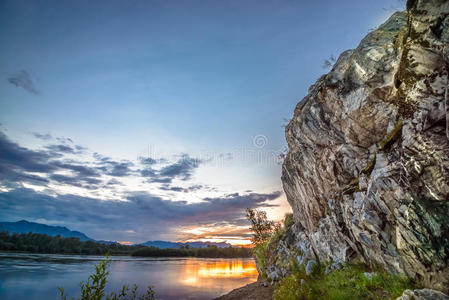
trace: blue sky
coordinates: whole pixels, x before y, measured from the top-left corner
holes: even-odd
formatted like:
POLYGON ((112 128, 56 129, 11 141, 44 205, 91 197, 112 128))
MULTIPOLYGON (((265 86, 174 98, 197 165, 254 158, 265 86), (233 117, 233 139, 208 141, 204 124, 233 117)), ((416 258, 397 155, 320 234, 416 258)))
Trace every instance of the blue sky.
MULTIPOLYGON (((399 0, 355 1, 0 1, 0 111, 1 135, 0 162, 15 174, 4 171, 0 180, 2 209, 0 220, 25 219, 65 225, 100 239, 139 241, 154 239, 223 238, 229 240, 247 237, 241 211, 228 218, 212 213, 218 203, 241 210, 247 206, 268 208, 271 217, 278 218, 288 209, 280 180, 280 166, 276 156, 286 148, 282 124, 292 116, 295 105, 306 95, 308 87, 327 70, 322 67, 324 59, 356 46, 369 30, 377 26, 403 4, 399 0), (146 205, 137 205, 126 213, 145 212, 138 221, 145 224, 146 231, 127 221, 123 228, 95 229, 100 211, 87 218, 77 215, 75 206, 60 215, 42 211, 18 209, 19 205, 33 207, 26 199, 40 199, 57 210, 63 210, 57 204, 83 201, 105 205, 114 201, 133 201, 137 194, 149 201, 146 205), (183 204, 178 213, 157 222, 146 221, 145 215, 154 214, 157 203, 183 204), (38 163, 54 167, 37 170, 24 162, 19 154, 36 158, 38 163), (195 219, 195 211, 204 214, 206 208, 211 218, 195 219), (91 167, 90 177, 72 165, 91 167), (45 184, 30 180, 31 174, 46 179, 45 184), (144 158, 156 160, 146 165, 144 158)), ((110 219, 101 218, 106 228, 110 219)))

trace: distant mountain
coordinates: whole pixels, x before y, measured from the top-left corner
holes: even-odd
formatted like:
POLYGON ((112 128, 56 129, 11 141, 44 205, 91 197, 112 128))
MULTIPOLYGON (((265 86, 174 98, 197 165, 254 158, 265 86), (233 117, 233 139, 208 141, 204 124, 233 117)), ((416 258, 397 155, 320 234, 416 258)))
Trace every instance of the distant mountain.
MULTIPOLYGON (((73 237, 78 238, 82 241, 93 241, 99 243, 108 245, 113 244, 119 244, 114 241, 96 240, 92 239, 81 232, 77 231, 72 231, 65 227, 58 226, 54 226, 21 220, 17 222, 0 222, 0 231, 7 231, 11 233, 29 233, 29 232, 41 234, 46 234, 50 236, 73 237)), ((143 246, 156 247, 162 249, 173 248, 178 249, 187 245, 191 248, 204 248, 210 245, 216 246, 220 248, 225 248, 231 246, 229 243, 221 242, 223 243, 205 242, 188 242, 184 243, 180 242, 158 241, 147 241, 138 245, 145 245, 143 246)))
POLYGON ((219 248, 224 248, 229 247, 232 245, 231 244, 224 242, 219 243, 211 242, 184 242, 186 243, 179 242, 157 241, 149 241, 140 244, 138 245, 142 245, 150 247, 156 247, 161 249, 165 249, 169 248, 178 249, 184 246, 188 246, 191 248, 204 248, 208 246, 216 246, 219 248))
MULTIPOLYGON (((50 236, 55 236, 59 235, 62 237, 73 237, 78 238, 82 241, 95 241, 83 233, 78 231, 72 231, 65 227, 57 226, 53 226, 21 220, 17 222, 0 222, 0 231, 7 231, 11 233, 29 233, 29 232, 42 234, 46 234, 50 236)), ((105 243, 105 241, 100 241, 105 243)))

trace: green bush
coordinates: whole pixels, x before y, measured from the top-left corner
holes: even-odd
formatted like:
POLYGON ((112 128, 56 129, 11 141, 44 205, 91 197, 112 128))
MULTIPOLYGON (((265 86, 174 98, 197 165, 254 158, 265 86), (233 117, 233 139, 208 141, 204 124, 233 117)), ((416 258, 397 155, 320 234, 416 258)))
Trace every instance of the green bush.
POLYGON ((258 266, 260 269, 261 274, 259 274, 262 278, 267 279, 267 275, 265 271, 266 263, 266 257, 267 251, 268 241, 265 242, 257 245, 253 248, 253 254, 257 262, 258 266))
POLYGON ((250 229, 252 233, 251 242, 252 240, 253 245, 258 245, 263 243, 269 240, 272 235, 280 231, 281 227, 280 223, 275 222, 270 220, 268 220, 266 212, 259 210, 247 208, 246 211, 246 218, 250 221, 251 225, 250 229))
MULTIPOLYGON (((151 286, 148 287, 146 294, 137 295, 137 285, 133 285, 131 290, 128 285, 124 285, 119 293, 115 293, 113 292, 105 297, 105 289, 109 272, 106 270, 111 262, 107 254, 106 259, 101 261, 98 265, 95 265, 95 273, 90 275, 86 283, 82 282, 80 283, 81 293, 81 297, 76 300, 134 300, 155 300, 155 294, 151 286)), ((64 288, 59 288, 61 300, 67 300, 67 296, 65 295, 64 288)))

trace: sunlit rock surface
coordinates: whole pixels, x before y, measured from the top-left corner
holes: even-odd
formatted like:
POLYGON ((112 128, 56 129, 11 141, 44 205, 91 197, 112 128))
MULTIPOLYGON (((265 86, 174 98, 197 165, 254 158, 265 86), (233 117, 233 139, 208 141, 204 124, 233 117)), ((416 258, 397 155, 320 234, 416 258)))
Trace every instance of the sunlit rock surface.
POLYGON ((395 13, 388 21, 366 36, 355 50, 348 50, 341 55, 330 73, 321 77, 309 90, 309 94, 297 105, 292 119, 285 129, 289 150, 284 162, 282 179, 287 198, 293 209, 295 223, 280 241, 269 244, 266 271, 268 277, 275 281, 285 275, 285 263, 293 257, 305 265, 311 259, 346 261, 356 259, 402 273, 417 280, 424 286, 447 292, 449 288, 449 141, 446 133, 445 90, 448 82, 445 67, 449 66, 449 1, 438 0, 416 0, 407 2, 407 12, 395 13))

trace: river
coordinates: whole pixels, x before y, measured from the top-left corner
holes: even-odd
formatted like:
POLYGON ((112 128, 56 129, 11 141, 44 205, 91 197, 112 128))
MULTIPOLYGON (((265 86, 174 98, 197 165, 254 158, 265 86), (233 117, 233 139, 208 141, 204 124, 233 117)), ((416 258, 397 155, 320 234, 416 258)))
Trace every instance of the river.
MULTIPOLYGON (((211 299, 226 293, 236 288, 256 281, 258 275, 254 261, 250 259, 213 259, 191 258, 139 258, 127 256, 113 256, 109 269, 110 273, 105 292, 118 291, 125 284, 137 284, 140 292, 145 292, 147 285, 153 285, 157 299, 165 300, 178 299, 211 299)), ((0 299, 6 300, 11 299, 59 299, 58 287, 64 287, 68 298, 79 297, 80 293, 79 282, 87 280, 88 276, 94 272, 94 265, 105 257, 98 256, 63 255, 10 253, 0 253, 0 299)))

